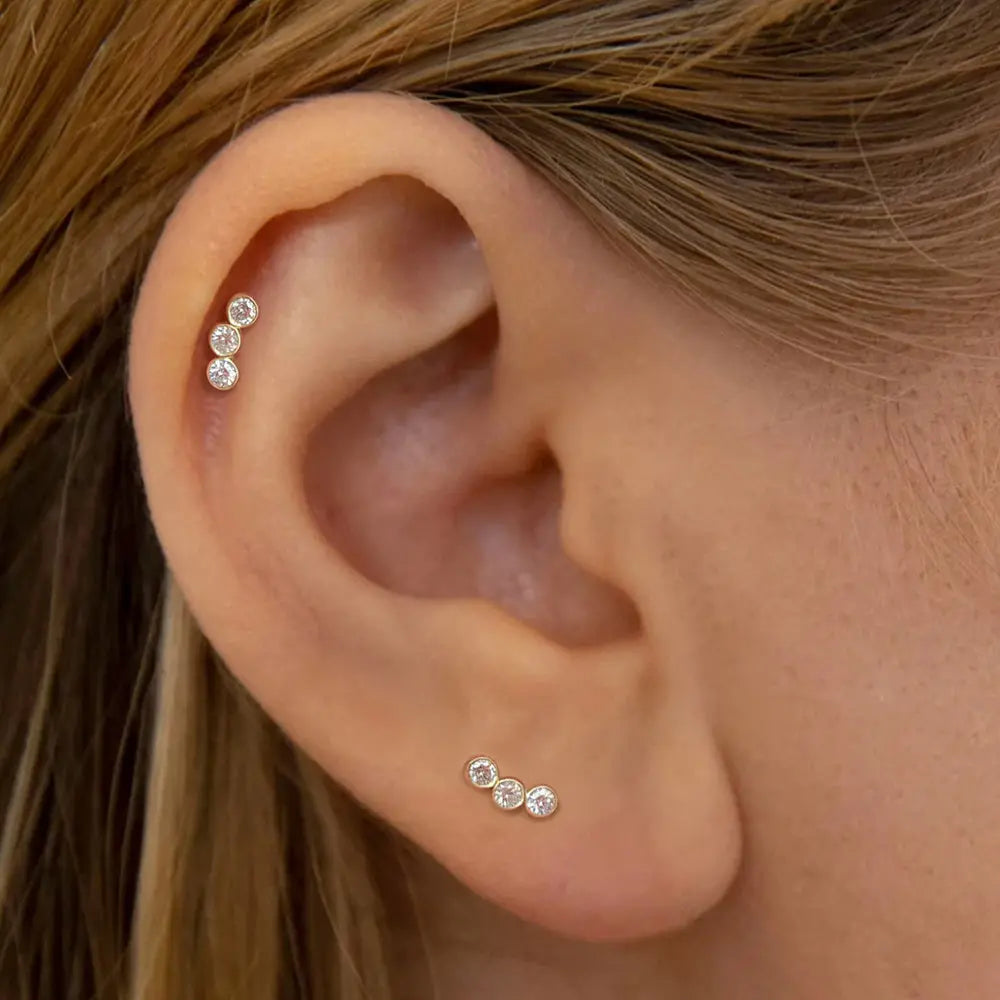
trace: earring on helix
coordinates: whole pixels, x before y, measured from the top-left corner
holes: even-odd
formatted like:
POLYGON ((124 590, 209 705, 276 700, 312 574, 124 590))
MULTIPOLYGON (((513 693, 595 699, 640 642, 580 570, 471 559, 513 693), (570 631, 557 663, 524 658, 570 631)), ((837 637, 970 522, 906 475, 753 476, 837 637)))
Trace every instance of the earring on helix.
POLYGON ((241 293, 231 298, 227 306, 227 322, 215 325, 209 336, 209 345, 215 357, 209 362, 206 372, 208 381, 216 390, 229 391, 236 385, 240 374, 234 358, 242 345, 242 331, 255 323, 259 314, 258 303, 249 295, 241 293))
POLYGON ((537 785, 526 791, 523 783, 515 778, 501 777, 496 763, 488 756, 477 756, 468 761, 465 768, 466 779, 471 786, 483 790, 491 790, 494 804, 503 811, 512 812, 524 807, 527 813, 537 819, 544 819, 553 815, 559 807, 558 797, 553 789, 546 785, 537 785))

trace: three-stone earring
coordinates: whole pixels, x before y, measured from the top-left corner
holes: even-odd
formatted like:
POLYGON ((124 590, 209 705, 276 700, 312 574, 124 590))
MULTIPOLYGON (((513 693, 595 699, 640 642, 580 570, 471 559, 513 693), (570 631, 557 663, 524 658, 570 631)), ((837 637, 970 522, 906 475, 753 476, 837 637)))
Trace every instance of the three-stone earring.
POLYGON ((254 324, 259 316, 259 306, 251 296, 242 293, 232 297, 227 306, 227 322, 215 325, 209 336, 209 345, 215 357, 209 362, 206 372, 208 381, 216 390, 229 391, 236 385, 240 374, 234 358, 242 345, 242 331, 254 324))
POLYGON ((537 819, 544 819, 553 815, 559 807, 558 797, 552 788, 546 785, 536 785, 526 792, 524 784, 518 779, 510 777, 501 777, 497 764, 488 756, 476 756, 467 762, 465 769, 466 781, 475 788, 492 791, 493 803, 503 811, 512 812, 524 807, 527 813, 537 819))

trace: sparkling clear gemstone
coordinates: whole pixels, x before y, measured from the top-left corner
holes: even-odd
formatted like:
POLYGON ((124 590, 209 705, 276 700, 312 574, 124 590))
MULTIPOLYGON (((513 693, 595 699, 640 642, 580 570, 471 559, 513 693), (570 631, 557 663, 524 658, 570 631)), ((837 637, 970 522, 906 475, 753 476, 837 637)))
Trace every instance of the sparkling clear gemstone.
POLYGON ((524 787, 520 781, 510 778, 504 778, 497 783, 493 790, 493 798, 496 805, 505 810, 513 810, 518 808, 524 803, 525 795, 524 787))
POLYGON ((229 390, 235 385, 239 377, 239 371, 235 363, 229 358, 216 358, 209 363, 207 373, 208 380, 213 387, 220 390, 229 390))
POLYGON ((467 767, 467 772, 470 783, 476 787, 487 789, 492 788, 496 783, 499 777, 496 764, 489 757, 477 757, 470 761, 467 767))
POLYGON ((234 326, 244 328, 253 324, 258 316, 258 306, 255 300, 247 295, 236 295, 229 303, 227 309, 227 316, 230 323, 234 326))
POLYGON ((220 324, 215 326, 210 335, 210 346, 214 353, 221 357, 230 356, 236 353, 241 345, 241 338, 239 330, 234 326, 227 324, 220 324))
POLYGON ((527 794, 525 801, 526 810, 533 816, 537 818, 545 818, 553 814, 558 807, 558 798, 553 790, 546 785, 533 787, 527 794))

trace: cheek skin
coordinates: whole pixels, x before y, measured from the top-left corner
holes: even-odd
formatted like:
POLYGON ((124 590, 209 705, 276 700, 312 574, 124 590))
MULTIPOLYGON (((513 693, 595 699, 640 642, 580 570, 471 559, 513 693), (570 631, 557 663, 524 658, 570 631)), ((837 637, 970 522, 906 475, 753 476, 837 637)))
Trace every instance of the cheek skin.
POLYGON ((883 383, 863 383, 807 361, 749 347, 738 334, 661 305, 644 347, 617 359, 619 370, 578 388, 579 431, 601 449, 593 468, 619 467, 623 493, 606 504, 637 509, 622 564, 657 656, 691 653, 739 801, 745 836, 744 866, 730 894, 711 913, 666 947, 682 993, 704 1000, 816 1000, 963 997, 978 1000, 1000 995, 1000 794, 1000 602, 996 580, 983 570, 1000 548, 986 517, 990 470, 1000 468, 1000 424, 982 416, 999 410, 995 375, 981 370, 913 377, 888 394, 883 383), (975 469, 982 470, 975 498, 964 483, 975 469), (981 514, 969 520, 970 498, 981 514))
MULTIPOLYGON (((817 407, 812 391, 794 399, 787 382, 779 389, 792 419, 766 420, 727 455, 724 413, 715 445, 718 463, 703 468, 694 493, 702 530, 696 557, 678 568, 697 590, 704 610, 701 665, 744 814, 747 850, 744 874, 726 904, 690 936, 690 955, 710 956, 719 996, 770 994, 779 986, 795 998, 994 996, 1000 988, 1000 882, 1000 796, 993 791, 1000 766, 1000 603, 988 574, 966 575, 947 534, 964 523, 951 442, 962 437, 954 384, 943 378, 901 407, 898 403, 842 396, 817 407)), ((759 373, 743 372, 726 413, 762 413, 761 394, 777 390, 759 373)), ((686 551, 672 538, 671 559, 685 562, 686 551)), ((691 972, 704 980, 706 965, 696 961, 691 972)), ((741 440, 734 422, 727 440, 741 440)))

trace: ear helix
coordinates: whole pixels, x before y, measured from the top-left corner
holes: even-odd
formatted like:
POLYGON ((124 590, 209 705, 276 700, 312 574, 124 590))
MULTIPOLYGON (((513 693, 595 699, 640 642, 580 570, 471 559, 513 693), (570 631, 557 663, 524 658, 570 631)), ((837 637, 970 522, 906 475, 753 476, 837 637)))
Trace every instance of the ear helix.
POLYGON ((209 345, 215 357, 209 362, 206 372, 208 382, 216 389, 222 391, 232 390, 239 378, 239 370, 234 359, 242 344, 242 331, 255 323, 259 314, 258 304, 251 296, 242 293, 232 297, 227 306, 227 322, 218 324, 212 330, 209 336, 209 345))
POLYGON ((509 812, 517 811, 523 806, 529 815, 537 819, 544 819, 553 815, 559 807, 559 800, 553 789, 546 785, 535 786, 526 792, 523 782, 515 778, 502 777, 496 764, 491 758, 484 756, 477 756, 468 761, 465 768, 466 779, 473 787, 483 790, 491 790, 494 803, 499 809, 509 812))

